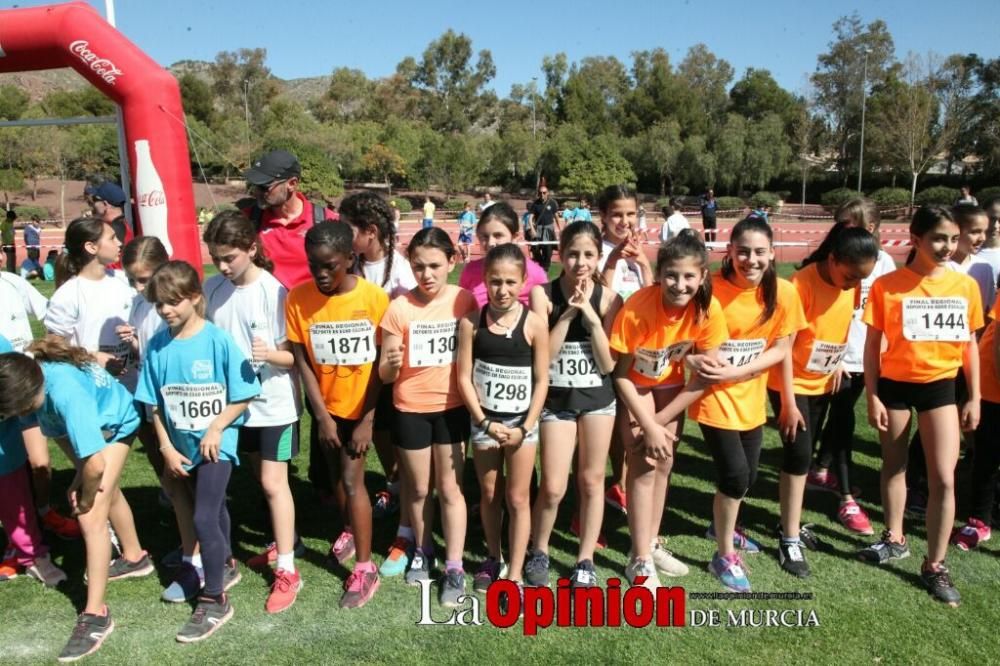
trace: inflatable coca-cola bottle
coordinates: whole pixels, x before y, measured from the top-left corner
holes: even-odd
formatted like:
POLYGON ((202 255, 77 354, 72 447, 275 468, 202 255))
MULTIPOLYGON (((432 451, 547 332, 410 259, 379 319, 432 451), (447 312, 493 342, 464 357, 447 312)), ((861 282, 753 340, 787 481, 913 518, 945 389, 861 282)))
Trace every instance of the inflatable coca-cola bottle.
POLYGON ((152 159, 148 140, 135 140, 136 160, 136 190, 141 231, 143 235, 155 236, 161 240, 170 256, 174 255, 168 232, 168 213, 166 199, 162 182, 152 159))

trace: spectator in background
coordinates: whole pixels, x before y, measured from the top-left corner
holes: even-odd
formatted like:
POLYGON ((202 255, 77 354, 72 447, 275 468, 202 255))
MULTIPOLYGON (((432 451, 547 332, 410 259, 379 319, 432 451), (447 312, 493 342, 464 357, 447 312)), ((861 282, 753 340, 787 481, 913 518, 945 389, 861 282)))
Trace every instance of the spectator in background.
POLYGON ((462 263, 467 263, 470 258, 470 250, 473 237, 473 233, 476 223, 476 215, 472 211, 470 203, 466 202, 463 211, 459 216, 459 222, 458 249, 462 263))
POLYGON ((56 262, 59 255, 58 251, 53 249, 48 252, 45 263, 43 266, 43 276, 45 281, 50 282, 55 282, 56 262))
POLYGON ((390 200, 390 206, 392 210, 393 218, 392 223, 394 227, 396 234, 398 235, 400 226, 401 212, 395 200, 390 200))
POLYGON ((43 267, 39 262, 40 254, 38 247, 27 247, 27 257, 21 266, 20 271, 21 277, 27 280, 33 280, 42 279, 44 274, 43 267))
MULTIPOLYGON (((562 221, 564 227, 573 222, 575 217, 575 209, 571 205, 569 201, 563 203, 563 208, 560 214, 562 221)), ((532 206, 529 203, 529 208, 532 206)))
POLYGON ((0 244, 2 244, 5 257, 7 270, 13 273, 17 273, 16 260, 15 244, 14 223, 17 218, 17 213, 13 210, 7 210, 4 221, 0 225, 0 244))
POLYGON ((649 242, 648 222, 645 208, 640 205, 638 209, 637 220, 637 234, 642 237, 644 242, 649 242))
POLYGON ((558 202, 549 195, 549 189, 543 181, 538 190, 538 197, 532 206, 532 221, 535 231, 536 241, 547 243, 534 246, 532 253, 537 263, 547 272, 550 266, 555 243, 561 230, 558 202))
POLYGON ((26 247, 40 249, 41 241, 41 227, 39 215, 32 215, 28 223, 23 229, 24 241, 26 247))
POLYGON ((431 200, 429 195, 425 195, 425 202, 423 205, 423 219, 422 228, 428 228, 433 226, 434 216, 436 210, 436 206, 431 200))
POLYGON ((484 195, 484 200, 478 207, 480 215, 491 206, 495 203, 490 192, 486 192, 484 195))
POLYGON ((962 186, 960 189, 960 197, 955 201, 955 205, 968 204, 978 206, 978 202, 976 198, 972 196, 970 188, 967 186, 962 186))
POLYGON ((535 235, 533 223, 533 216, 532 214, 533 202, 529 201, 526 204, 526 210, 521 219, 523 234, 526 241, 530 241, 534 240, 535 235))
MULTIPOLYGON (((124 216, 124 210, 127 198, 121 187, 115 183, 108 181, 95 185, 87 186, 84 191, 87 200, 93 211, 94 216, 111 226, 115 231, 116 236, 123 246, 132 240, 134 232, 124 216)), ((119 264, 111 267, 120 268, 119 264)))
POLYGON ((678 236, 683 230, 692 228, 686 217, 680 211, 679 201, 675 198, 670 200, 664 212, 665 220, 660 232, 660 241, 665 242, 678 236))
POLYGON ((573 222, 580 221, 593 221, 589 202, 587 198, 583 197, 577 207, 574 211, 572 220, 573 222))
POLYGON ((700 204, 705 241, 716 241, 717 211, 717 203, 712 189, 708 189, 702 199, 700 204))

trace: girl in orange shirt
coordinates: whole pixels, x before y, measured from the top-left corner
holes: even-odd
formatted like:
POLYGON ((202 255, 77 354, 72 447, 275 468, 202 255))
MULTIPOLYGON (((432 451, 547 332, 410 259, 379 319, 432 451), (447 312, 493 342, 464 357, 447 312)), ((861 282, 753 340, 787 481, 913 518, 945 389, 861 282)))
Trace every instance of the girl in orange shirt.
POLYGON ((813 453, 813 434, 818 432, 832 395, 839 387, 841 361, 847 349, 847 338, 857 296, 856 286, 874 270, 879 248, 876 239, 865 229, 848 227, 842 222, 834 225, 818 248, 806 258, 792 280, 799 294, 808 325, 795 336, 791 354, 769 373, 768 391, 773 411, 777 415, 784 451, 779 487, 781 522, 779 529, 779 563, 782 569, 798 577, 807 577, 811 573, 801 548, 817 549, 819 544, 813 533, 800 524, 806 479, 813 453))
POLYGON ((407 583, 417 585, 430 579, 433 555, 431 487, 435 489, 440 500, 446 549, 445 573, 440 586, 440 602, 447 607, 457 606, 466 589, 462 557, 465 542, 467 509, 462 489, 465 444, 470 434, 470 420, 459 390, 456 363, 459 321, 478 309, 474 296, 468 291, 448 283, 447 279, 456 262, 456 249, 447 233, 435 226, 418 231, 407 248, 409 261, 418 286, 391 303, 382 321, 383 351, 379 371, 383 382, 394 382, 393 400, 397 409, 395 439, 403 477, 404 496, 408 501, 407 514, 410 518, 417 546, 406 574, 407 583))
MULTIPOLYGON (((655 588, 660 586, 652 551, 664 512, 669 478, 673 463, 674 445, 682 429, 680 416, 664 422, 657 415, 682 393, 684 382, 684 359, 690 353, 711 359, 728 336, 724 316, 718 303, 712 296, 706 247, 693 231, 682 234, 661 246, 657 258, 657 284, 642 288, 628 300, 615 319, 609 345, 619 356, 615 370, 616 387, 635 424, 628 431, 624 442, 627 455, 626 493, 629 498, 628 520, 632 546, 625 574, 630 583, 655 588)), ((687 574, 687 567, 668 554, 672 575, 687 574)))
POLYGON ((958 461, 960 430, 971 431, 978 426, 981 400, 978 350, 975 332, 983 326, 981 295, 973 278, 948 268, 948 262, 957 247, 960 230, 948 208, 926 205, 916 211, 911 224, 912 260, 904 267, 880 278, 873 284, 863 320, 869 325, 864 361, 870 423, 879 430, 882 452, 881 486, 886 526, 880 541, 859 552, 860 559, 879 564, 910 556, 903 530, 903 513, 906 496, 905 471, 907 464, 911 409, 915 409, 928 469, 929 495, 926 518, 928 550, 919 578, 936 599, 956 607, 961 599, 943 563, 954 518, 954 471, 958 461), (970 397, 960 411, 956 408, 955 381, 960 366, 964 371, 970 397), (883 336, 887 347, 882 353, 883 336))

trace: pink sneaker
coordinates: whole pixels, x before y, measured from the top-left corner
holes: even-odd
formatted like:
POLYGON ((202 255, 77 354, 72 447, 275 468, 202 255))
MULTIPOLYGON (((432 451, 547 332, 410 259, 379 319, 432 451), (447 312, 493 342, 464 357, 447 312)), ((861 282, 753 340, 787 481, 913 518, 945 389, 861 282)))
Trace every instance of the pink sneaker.
POLYGON ((839 481, 835 473, 829 470, 821 473, 814 470, 810 470, 807 476, 806 485, 807 489, 812 490, 825 491, 840 495, 840 490, 839 481))
POLYGON ((345 529, 331 546, 330 553, 340 564, 343 564, 351 559, 355 554, 355 546, 354 535, 349 529, 345 529))
POLYGON ((991 538, 991 528, 979 519, 970 517, 965 526, 953 533, 951 543, 964 551, 968 551, 974 549, 981 543, 991 538))
POLYGON ((873 534, 873 529, 870 521, 868 517, 861 507, 854 501, 849 501, 841 504, 838 513, 838 517, 843 525, 849 530, 858 534, 869 536, 873 534))

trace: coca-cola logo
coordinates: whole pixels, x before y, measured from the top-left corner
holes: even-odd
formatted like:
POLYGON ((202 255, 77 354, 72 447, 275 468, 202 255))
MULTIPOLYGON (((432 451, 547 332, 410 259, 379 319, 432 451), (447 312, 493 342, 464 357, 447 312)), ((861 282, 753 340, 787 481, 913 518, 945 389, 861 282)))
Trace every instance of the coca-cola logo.
POLYGON ((166 202, 165 193, 161 190, 154 190, 139 194, 138 199, 138 205, 141 207, 152 207, 165 206, 166 202))
POLYGON ((115 85, 117 76, 124 74, 112 61, 106 58, 102 58, 90 49, 88 40, 78 40, 71 43, 69 46, 71 52, 76 55, 94 72, 107 83, 111 85, 115 85))

